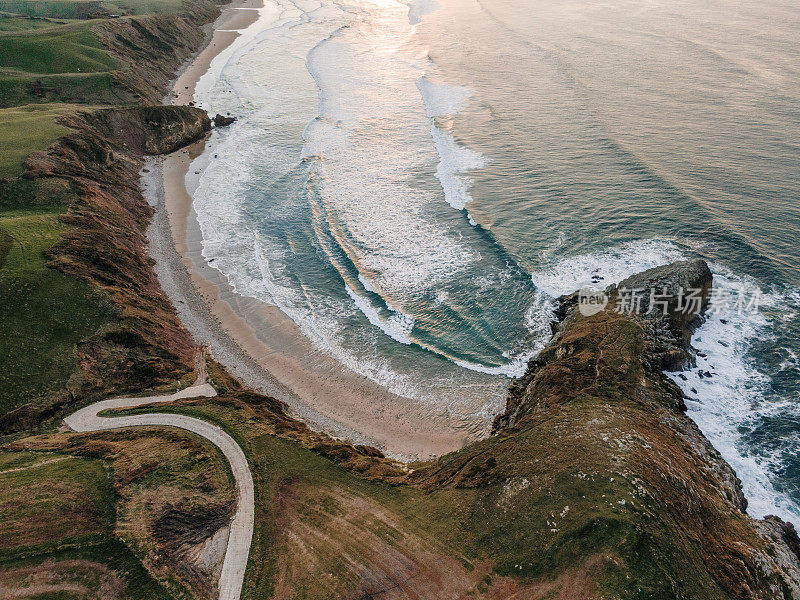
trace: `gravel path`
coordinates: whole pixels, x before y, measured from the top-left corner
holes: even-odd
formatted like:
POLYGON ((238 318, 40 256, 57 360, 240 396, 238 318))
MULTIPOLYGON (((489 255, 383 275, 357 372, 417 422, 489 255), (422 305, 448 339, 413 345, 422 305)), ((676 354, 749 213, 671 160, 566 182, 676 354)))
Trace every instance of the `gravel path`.
POLYGON ((84 432, 143 426, 163 426, 180 428, 204 437, 217 446, 229 461, 237 489, 237 509, 230 526, 230 533, 219 582, 219 600, 239 600, 243 583, 253 533, 254 519, 254 484, 248 463, 244 453, 234 439, 219 427, 198 419, 181 415, 158 413, 113 417, 99 417, 99 413, 106 410, 132 408, 148 404, 171 402, 183 398, 216 396, 216 391, 208 383, 199 382, 172 395, 132 398, 116 398, 95 403, 76 412, 63 420, 75 432, 84 432))

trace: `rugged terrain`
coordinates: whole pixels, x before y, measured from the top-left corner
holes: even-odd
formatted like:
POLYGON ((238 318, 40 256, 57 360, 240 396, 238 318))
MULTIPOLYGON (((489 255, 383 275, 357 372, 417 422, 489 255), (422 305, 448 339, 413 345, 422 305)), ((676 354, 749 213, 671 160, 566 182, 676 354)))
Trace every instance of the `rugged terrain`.
MULTIPOLYGON (((598 588, 633 597, 742 598, 793 598, 800 594, 800 560, 795 529, 773 518, 765 522, 749 519, 744 512, 746 505, 738 479, 686 414, 681 391, 663 375, 662 368, 691 364, 690 334, 698 315, 679 311, 674 301, 664 313, 657 309, 648 315, 616 313, 617 288, 609 288, 609 307, 593 316, 583 316, 577 308, 575 294, 561 299, 562 318, 548 347, 532 361, 526 375, 511 386, 506 412, 497 418, 495 436, 416 471, 410 480, 428 490, 455 487, 496 489, 496 501, 515 505, 528 526, 519 531, 504 518, 489 526, 487 541, 490 546, 519 543, 519 535, 529 540, 516 565, 504 564, 502 570, 532 576, 543 576, 564 560, 573 565, 586 565, 598 588)), ((698 260, 653 269, 622 282, 618 288, 667 288, 677 300, 679 287, 702 289, 707 303, 713 279, 705 262, 698 260)))
POLYGON ((28 157, 24 177, 38 182, 50 180, 74 198, 60 222, 69 227, 58 242, 46 251, 50 266, 85 281, 108 296, 116 309, 117 320, 92 336, 81 341, 76 350, 80 365, 57 395, 24 405, 0 418, 0 427, 7 431, 36 425, 56 408, 77 398, 98 398, 109 393, 126 392, 173 382, 191 371, 195 347, 159 286, 146 253, 145 233, 152 211, 137 187, 143 152, 157 153, 171 151, 202 137, 210 128, 210 120, 204 111, 190 107, 155 107, 147 108, 111 109, 73 115, 63 121, 75 131, 60 138, 45 152, 35 153, 28 157))

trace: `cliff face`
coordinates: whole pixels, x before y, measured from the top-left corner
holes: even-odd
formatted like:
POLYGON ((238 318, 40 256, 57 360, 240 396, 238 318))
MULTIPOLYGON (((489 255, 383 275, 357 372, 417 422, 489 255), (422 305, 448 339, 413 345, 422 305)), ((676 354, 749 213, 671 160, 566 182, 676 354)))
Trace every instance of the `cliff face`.
POLYGON ((33 426, 59 407, 78 398, 86 400, 172 383, 193 370, 194 345, 159 285, 146 252, 145 230, 153 213, 137 186, 144 153, 170 152, 202 137, 210 128, 210 120, 204 111, 189 107, 154 106, 129 109, 110 109, 76 115, 64 122, 75 131, 59 139, 45 152, 33 153, 26 161, 26 178, 43 182, 55 181, 72 196, 70 208, 60 221, 70 226, 59 242, 48 251, 51 266, 89 283, 107 293, 119 312, 119 321, 78 345, 79 369, 70 379, 66 388, 56 397, 26 405, 0 418, 0 430, 7 431, 33 426))
MULTIPOLYGON (((68 118, 66 122, 74 131, 55 142, 48 151, 32 154, 27 161, 24 179, 14 183, 14 203, 21 192, 30 205, 64 203, 71 207, 61 221, 73 227, 50 253, 51 266, 89 282, 109 293, 122 318, 118 325, 101 331, 77 346, 80 365, 63 390, 49 397, 34 399, 29 404, 0 417, 0 434, 35 426, 65 404, 96 399, 107 393, 139 390, 174 381, 191 370, 192 343, 160 289, 145 251, 144 233, 152 212, 137 188, 142 155, 168 153, 201 137, 211 126, 204 112, 188 108, 140 106, 87 112, 68 118)), ((113 73, 113 92, 121 104, 159 103, 176 71, 206 40, 206 26, 221 13, 216 3, 209 0, 187 0, 180 14, 152 15, 100 21, 92 28, 100 41, 126 67, 113 73)))
POLYGON ((105 47, 121 62, 128 65, 127 69, 114 73, 115 82, 123 96, 130 96, 140 102, 155 104, 160 102, 176 69, 187 60, 200 48, 206 36, 205 25, 214 21, 221 14, 217 4, 209 0, 192 0, 180 14, 150 15, 128 19, 106 20, 95 26, 93 30, 105 47))
MULTIPOLYGON (((774 517, 758 522, 744 514, 746 503, 737 477, 685 414, 682 393, 660 371, 692 363, 691 331, 711 291, 711 273, 701 260, 647 271, 607 290, 608 308, 591 315, 580 314, 578 293, 562 298, 554 339, 511 387, 506 411, 496 419, 494 436, 406 474, 405 470, 371 450, 319 436, 286 415, 278 402, 244 390, 232 379, 220 376, 214 380, 236 417, 246 416, 248 428, 259 418, 270 424, 260 435, 280 434, 367 477, 415 487, 441 519, 466 532, 499 574, 541 581, 578 570, 582 583, 580 598, 800 598, 800 541, 792 528, 774 517), (624 289, 655 288, 675 294, 679 288, 701 290, 697 310, 681 311, 674 300, 658 310, 631 315, 612 310, 624 289), (469 510, 454 516, 453 491, 469 490, 469 510)), ((146 253, 145 229, 152 214, 137 185, 143 154, 171 152, 201 137, 211 125, 205 112, 185 107, 141 107, 80 114, 67 121, 74 131, 28 159, 26 177, 65 194, 71 204, 62 221, 72 227, 49 253, 52 266, 94 285, 109 295, 119 312, 119 321, 78 345, 80 367, 60 396, 25 406, 0 419, 0 432, 33 426, 65 404, 90 401, 170 383, 191 372, 194 345, 159 286, 146 253)), ((157 103, 176 67, 203 43, 205 25, 219 13, 214 4, 200 0, 189 14, 114 20, 97 24, 96 33, 129 68, 114 75, 123 98, 157 103)), ((180 525, 186 515, 172 514, 162 525, 180 525)), ((573 586, 564 585, 562 597, 576 597, 573 586)), ((422 552, 417 578, 430 562, 422 552)), ((178 534, 159 541, 171 547, 178 534)), ((381 555, 374 572, 386 567, 381 555)))
POLYGON ((580 314, 577 294, 562 298, 560 322, 548 347, 531 363, 525 376, 511 385, 507 409, 495 422, 496 436, 448 456, 414 473, 410 479, 427 490, 465 487, 486 489, 485 503, 505 506, 502 518, 487 510, 488 546, 519 537, 529 540, 517 565, 519 573, 536 576, 557 565, 595 565, 595 585, 625 597, 704 598, 800 598, 800 560, 795 529, 775 518, 756 522, 744 513, 745 503, 738 478, 683 411, 682 392, 661 373, 663 366, 691 362, 690 335, 711 290, 711 273, 701 260, 649 270, 605 291, 610 299, 606 308, 592 315, 580 314), (626 289, 651 288, 676 292, 679 287, 701 290, 696 308, 682 314, 674 303, 649 311, 646 303, 636 315, 614 310, 626 289))
POLYGON ((137 155, 151 155, 168 154, 202 138, 211 128, 211 121, 206 113, 200 109, 183 106, 168 106, 156 105, 121 109, 101 110, 82 114, 71 122, 72 126, 78 129, 89 128, 110 142, 118 145, 137 155))

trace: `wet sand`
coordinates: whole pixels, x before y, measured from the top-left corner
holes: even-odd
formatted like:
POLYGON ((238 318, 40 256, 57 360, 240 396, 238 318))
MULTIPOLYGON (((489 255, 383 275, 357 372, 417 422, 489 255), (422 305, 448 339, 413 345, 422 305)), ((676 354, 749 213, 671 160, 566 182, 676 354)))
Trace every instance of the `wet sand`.
POLYGON ((196 84, 200 77, 207 72, 212 61, 215 57, 233 43, 243 30, 255 23, 259 16, 259 8, 263 7, 261 0, 237 0, 222 8, 222 13, 213 26, 207 44, 181 71, 174 83, 169 100, 173 104, 187 104, 193 100, 196 84))
MULTIPOLYGON (((447 418, 441 410, 394 394, 370 380, 351 371, 331 356, 315 348, 291 320, 277 308, 257 300, 236 295, 220 272, 207 263, 202 255, 202 237, 192 206, 192 194, 198 175, 188 172, 190 161, 202 155, 204 142, 165 157, 150 158, 142 182, 145 194, 158 211, 149 232, 151 251, 161 283, 177 310, 184 324, 198 343, 208 346, 214 356, 246 384, 287 403, 292 413, 314 427, 336 436, 376 446, 391 456, 403 459, 423 459, 456 450, 486 431, 471 422, 467 423, 447 418)), ((241 34, 230 29, 252 25, 258 17, 258 10, 242 9, 240 5, 225 9, 206 48, 183 70, 175 82, 171 99, 176 104, 189 102, 199 78, 208 70, 212 60, 241 34)))

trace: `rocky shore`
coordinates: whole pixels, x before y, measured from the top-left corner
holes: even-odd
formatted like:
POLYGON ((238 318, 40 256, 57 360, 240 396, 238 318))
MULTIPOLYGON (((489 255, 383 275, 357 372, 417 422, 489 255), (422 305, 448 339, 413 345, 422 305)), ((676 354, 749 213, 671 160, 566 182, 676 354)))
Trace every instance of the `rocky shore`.
MULTIPOLYGON (((510 386, 506 410, 496 418, 493 437, 447 456, 413 473, 409 480, 427 490, 455 487, 500 487, 526 497, 519 508, 536 513, 523 534, 529 541, 529 565, 540 565, 550 554, 576 566, 592 564, 596 577, 615 581, 614 589, 625 590, 632 597, 739 598, 800 598, 800 544, 793 526, 773 516, 761 521, 748 517, 739 478, 685 413, 682 392, 662 371, 692 365, 691 334, 707 305, 712 287, 712 274, 703 260, 693 260, 647 270, 605 290, 609 305, 594 315, 581 314, 578 292, 561 298, 552 341, 530 364, 526 374, 510 386), (652 311, 646 301, 636 313, 617 312, 621 290, 642 288, 663 291, 674 300, 652 311), (689 289, 701 290, 701 301, 689 312, 678 308, 679 291, 689 289)), ((515 527, 517 515, 498 525, 491 535, 504 540, 515 527)))

